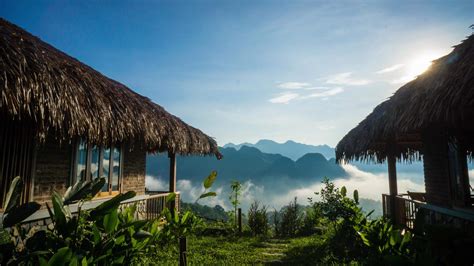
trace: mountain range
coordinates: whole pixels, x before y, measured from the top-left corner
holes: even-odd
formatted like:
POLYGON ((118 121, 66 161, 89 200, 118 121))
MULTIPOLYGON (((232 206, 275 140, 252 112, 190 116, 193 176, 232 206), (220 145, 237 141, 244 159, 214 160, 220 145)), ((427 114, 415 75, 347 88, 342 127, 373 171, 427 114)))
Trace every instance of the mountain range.
POLYGON ((295 161, 303 156, 308 153, 320 153, 328 159, 335 158, 335 149, 327 145, 311 145, 300 143, 290 140, 283 143, 278 143, 274 141, 266 139, 262 139, 254 144, 246 142, 246 143, 237 144, 229 143, 222 147, 227 148, 231 147, 239 150, 243 146, 254 147, 265 153, 280 154, 289 158, 295 161))
MULTIPOLYGON (((326 157, 319 153, 306 153, 302 157, 295 160, 279 154, 266 153, 254 147, 250 147, 243 145, 238 150, 232 147, 222 148, 220 150, 225 159, 218 160, 214 157, 184 156, 177 157, 177 178, 199 182, 213 170, 218 171, 218 178, 216 182, 226 186, 230 180, 239 180, 243 182, 250 179, 254 184, 277 189, 277 187, 287 188, 291 186, 310 184, 321 179, 326 176, 331 177, 344 177, 346 174, 344 170, 340 165, 336 164, 334 158, 328 160, 326 157)), ((147 174, 156 177, 162 177, 166 181, 169 174, 168 160, 167 156, 158 154, 147 156, 147 174)))
MULTIPOLYGON (((237 144, 229 143, 224 145, 223 147, 232 147, 238 150, 239 149, 244 146, 257 148, 261 151, 267 153, 280 154, 293 160, 297 160, 308 153, 319 153, 325 156, 328 160, 335 157, 335 149, 326 144, 320 145, 312 145, 300 143, 290 140, 283 143, 279 143, 271 140, 263 139, 254 144, 246 142, 245 143, 237 144)), ((361 170, 373 173, 387 173, 387 164, 380 164, 361 162, 350 162, 361 170)), ((398 172, 415 172, 422 173, 423 169, 422 162, 415 162, 411 163, 398 163, 397 168, 398 172)))

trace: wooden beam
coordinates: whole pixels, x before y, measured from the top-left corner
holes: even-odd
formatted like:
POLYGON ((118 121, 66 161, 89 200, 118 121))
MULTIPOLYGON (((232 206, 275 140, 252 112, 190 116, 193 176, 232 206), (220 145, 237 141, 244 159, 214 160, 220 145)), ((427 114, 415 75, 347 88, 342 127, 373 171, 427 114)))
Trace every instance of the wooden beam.
POLYGON ((169 153, 170 165, 169 188, 169 192, 176 192, 176 155, 173 153, 169 153))

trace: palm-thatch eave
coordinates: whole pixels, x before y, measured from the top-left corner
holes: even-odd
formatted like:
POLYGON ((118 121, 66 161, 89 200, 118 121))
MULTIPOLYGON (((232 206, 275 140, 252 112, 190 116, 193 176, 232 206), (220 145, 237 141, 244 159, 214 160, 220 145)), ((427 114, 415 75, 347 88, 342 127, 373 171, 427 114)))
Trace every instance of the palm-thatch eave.
MULTIPOLYGON (((474 35, 471 35, 460 44, 456 46, 451 53, 434 61, 430 69, 402 87, 390 98, 378 106, 356 127, 340 140, 336 148, 336 158, 338 162, 355 160, 383 162, 387 155, 388 149, 401 160, 419 160, 421 147, 421 133, 429 129, 441 130, 461 136, 474 131, 474 35)), ((468 151, 472 152, 474 144, 466 138, 468 151)))
POLYGON ((148 151, 166 151, 186 155, 191 154, 220 156, 216 141, 199 130, 188 125, 149 99, 134 92, 124 85, 103 75, 97 71, 62 52, 13 24, 0 18, 0 113, 3 119, 7 118, 16 120, 31 121, 36 130, 38 140, 43 141, 50 134, 61 140, 70 140, 77 137, 83 137, 95 144, 107 144, 129 140, 142 140, 148 151))

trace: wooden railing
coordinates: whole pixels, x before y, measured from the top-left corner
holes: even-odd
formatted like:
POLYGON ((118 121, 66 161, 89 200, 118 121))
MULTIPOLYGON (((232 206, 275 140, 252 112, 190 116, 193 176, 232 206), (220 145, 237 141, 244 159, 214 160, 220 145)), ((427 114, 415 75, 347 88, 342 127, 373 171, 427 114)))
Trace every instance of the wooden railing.
POLYGON ((179 212, 180 206, 180 192, 175 192, 176 196, 174 201, 166 203, 166 199, 170 193, 166 192, 167 193, 151 193, 147 194, 145 198, 140 198, 136 197, 121 203, 120 208, 122 210, 127 207, 136 204, 137 210, 135 214, 135 218, 141 220, 150 220, 155 219, 160 217, 166 206, 169 210, 173 209, 179 212))
POLYGON ((408 198, 408 195, 402 194, 403 195, 398 195, 392 198, 392 196, 386 194, 382 194, 383 213, 385 217, 393 219, 396 224, 401 225, 407 228, 412 229, 414 228, 414 224, 417 212, 421 205, 424 205, 425 203, 419 201, 413 200, 408 198), (395 212, 391 212, 392 208, 395 208, 395 212), (395 217, 392 217, 393 213, 395 214, 395 217), (394 199, 394 202, 391 200, 394 199))
POLYGON ((397 224, 409 229, 414 229, 416 216, 420 214, 419 212, 421 208, 423 217, 420 217, 425 224, 442 224, 468 230, 474 230, 474 212, 469 210, 448 208, 434 205, 408 198, 408 195, 398 195, 394 197, 386 194, 382 194, 383 213, 385 217, 390 218, 397 224), (391 212, 392 208, 395 208, 395 212, 391 212), (391 217, 393 213, 396 217, 391 217))
MULTIPOLYGON (((180 196, 179 192, 176 192, 176 196, 174 201, 166 204, 166 199, 169 194, 167 191, 166 193, 162 193, 143 195, 139 195, 131 199, 121 202, 119 209, 122 210, 129 206, 136 204, 137 208, 135 215, 135 218, 141 220, 152 220, 160 217, 165 207, 179 211, 180 207, 180 196)), ((52 222, 46 209, 42 209, 25 220, 21 225, 25 228, 30 228, 34 226, 44 227, 52 222)), ((92 209, 107 200, 105 199, 100 199, 87 202, 82 206, 82 210, 92 209)), ((69 205, 72 215, 76 215, 78 208, 77 204, 69 205)))

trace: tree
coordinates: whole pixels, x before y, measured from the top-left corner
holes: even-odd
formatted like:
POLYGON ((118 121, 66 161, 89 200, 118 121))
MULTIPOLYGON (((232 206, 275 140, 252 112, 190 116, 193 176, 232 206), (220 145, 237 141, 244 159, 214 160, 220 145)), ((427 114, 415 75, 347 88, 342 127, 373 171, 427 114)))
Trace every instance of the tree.
POLYGON ((242 186, 240 182, 235 180, 231 182, 231 187, 232 191, 229 197, 229 198, 234 209, 234 216, 235 226, 237 226, 237 220, 238 222, 237 215, 237 211, 238 207, 240 204, 240 198, 242 186))

